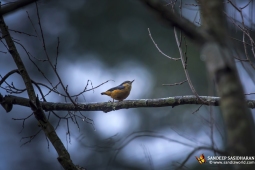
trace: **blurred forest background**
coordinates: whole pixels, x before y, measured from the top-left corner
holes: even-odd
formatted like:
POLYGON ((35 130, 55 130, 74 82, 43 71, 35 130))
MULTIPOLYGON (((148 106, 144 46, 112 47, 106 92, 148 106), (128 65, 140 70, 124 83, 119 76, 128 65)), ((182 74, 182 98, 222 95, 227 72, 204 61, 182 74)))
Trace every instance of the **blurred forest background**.
MULTIPOLYGON (((155 17, 147 7, 138 1, 110 0, 99 1, 91 0, 57 0, 55 1, 38 1, 39 12, 48 52, 53 61, 56 57, 58 37, 60 41, 59 52, 58 70, 63 81, 68 87, 70 94, 76 94, 83 90, 89 79, 94 87, 108 80, 112 80, 96 89, 85 93, 83 98, 79 98, 79 103, 100 102, 105 102, 111 99, 106 96, 101 96, 100 93, 127 80, 135 79, 129 99, 136 99, 159 98, 174 96, 193 95, 187 83, 176 86, 162 86, 162 84, 177 83, 186 79, 180 60, 176 61, 171 60, 159 53, 149 36, 148 29, 149 28, 155 41, 162 51, 171 57, 179 58, 179 53, 174 36, 173 29, 161 23, 160 18, 155 17)), ((221 114, 218 107, 213 107, 194 105, 185 105, 175 107, 124 109, 106 113, 100 112, 82 112, 89 118, 93 120, 94 126, 79 119, 79 127, 69 120, 70 137, 67 133, 67 121, 61 121, 57 131, 68 150, 74 163, 87 168, 89 170, 103 170, 107 167, 113 170, 122 169, 146 170, 150 169, 165 170, 171 170, 178 166, 195 147, 202 146, 211 146, 210 133, 210 116, 209 111, 213 112, 215 124, 214 140, 218 149, 224 149, 224 128, 221 114)), ((15 169, 24 170, 35 169, 39 170, 50 169, 63 169, 57 161, 57 154, 42 132, 31 142, 21 146, 28 139, 20 139, 34 134, 39 130, 37 123, 33 116, 26 121, 22 131, 22 122, 11 118, 23 118, 32 113, 30 108, 15 106, 11 112, 6 115, 4 109, 0 107, 1 118, 0 123, 0 169, 8 170, 15 169)), ((204 96, 210 95, 215 97, 214 85, 208 81, 206 68, 195 46, 187 38, 188 70, 192 81, 199 95, 204 96)), ((40 36, 35 5, 33 4, 4 16, 6 23, 10 29, 21 31, 33 35, 37 35, 28 17, 29 15, 40 36)), ((15 32, 11 32, 12 37, 21 44, 35 57, 41 59, 45 58, 41 37, 29 36, 15 32)), ((200 20, 198 6, 189 5, 197 2, 182 0, 183 7, 182 16, 197 24, 200 20)), ((21 46, 16 45, 32 79, 36 81, 46 83, 46 81, 29 60, 21 46)), ((2 76, 11 70, 16 69, 16 65, 8 53, 1 53, 0 64, 0 72, 2 76)), ((254 92, 254 83, 238 61, 237 64, 238 70, 246 92, 254 92)), ((195 158, 201 154, 214 155, 210 151, 200 150, 190 159, 186 165, 190 169, 209 168, 199 164, 195 158)), ((40 67, 53 84, 57 82, 56 77, 47 63, 37 62, 40 67)), ((253 31, 254 27, 254 15, 255 4, 253 1, 248 9, 243 11, 248 15, 253 16, 247 26, 253 31)), ((19 75, 14 75, 7 79, 9 83, 14 82, 16 87, 25 88, 23 82, 19 75)), ((65 102, 64 98, 54 94, 49 94, 46 99, 51 102, 65 102)), ((231 34, 242 39, 242 32, 229 24, 231 34)), ((239 20, 233 9, 227 6, 226 10, 229 15, 239 20)), ((249 0, 236 0, 235 3, 239 6, 244 6, 249 0)), ((51 115, 50 122, 57 127, 58 119, 51 115)), ((234 42, 237 48, 241 48, 242 43, 234 42)), ((6 52, 6 48, 1 44, 0 51, 6 52)), ((0 88, 0 93, 6 95, 6 91, 0 88)), ((68 112, 56 112, 60 115, 64 115, 68 112)), ((27 97, 26 93, 18 95, 27 97)), ((175 11, 179 11, 177 4, 175 11)), ((90 81, 88 88, 92 88, 90 81)), ((48 89, 43 89, 46 94, 48 89)), ((213 169, 217 166, 209 166, 213 169)), ((247 97, 252 99, 252 95, 247 97)))

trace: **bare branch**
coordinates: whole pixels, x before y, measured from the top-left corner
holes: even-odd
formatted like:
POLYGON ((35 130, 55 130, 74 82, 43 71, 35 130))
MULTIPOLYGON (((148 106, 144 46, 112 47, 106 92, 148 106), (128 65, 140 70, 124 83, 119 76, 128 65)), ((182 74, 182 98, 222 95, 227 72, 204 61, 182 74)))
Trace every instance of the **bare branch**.
POLYGON ((139 0, 144 3, 160 17, 166 24, 172 26, 170 27, 175 27, 183 31, 190 39, 194 41, 199 45, 205 44, 204 43, 205 41, 209 39, 212 39, 210 35, 207 33, 201 30, 188 20, 184 18, 180 18, 167 8, 167 7, 160 3, 160 1, 150 0, 139 0))
POLYGON ((183 81, 178 83, 170 84, 161 84, 164 86, 171 86, 180 85, 188 81, 186 80, 183 81))
POLYGON ((48 62, 53 70, 58 79, 58 80, 60 83, 60 84, 64 90, 66 94, 68 99, 75 105, 76 105, 75 101, 73 100, 68 91, 68 86, 67 84, 65 88, 64 84, 61 79, 59 73, 57 71, 57 67, 55 67, 55 66, 50 59, 50 58, 47 51, 45 41, 44 34, 41 24, 40 16, 38 6, 36 2, 35 5, 36 3, 36 7, 38 22, 41 34, 42 39, 43 47, 45 54, 46 57, 48 62))
POLYGON ((39 0, 20 0, 12 3, 11 3, 8 5, 3 6, 1 10, 1 14, 4 15, 8 13, 12 12, 20 8, 30 4, 39 0))
POLYGON ((25 121, 33 115, 34 114, 30 114, 30 115, 24 118, 12 118, 12 120, 22 120, 22 128, 20 132, 19 132, 20 134, 23 130, 25 126, 25 121))
POLYGON ((153 43, 160 53, 170 59, 176 61, 181 59, 179 58, 173 58, 168 55, 167 55, 163 52, 161 50, 156 43, 153 38, 149 28, 148 29, 149 35, 153 43))
POLYGON ((60 139, 57 135, 55 131, 53 126, 48 122, 44 113, 41 107, 41 103, 39 101, 38 97, 36 97, 34 89, 31 80, 22 60, 11 37, 7 26, 6 25, 2 15, 0 17, 0 27, 3 35, 2 35, 5 39, 9 51, 12 57, 15 62, 21 76, 25 84, 28 95, 30 100, 29 101, 32 107, 31 108, 33 111, 35 116, 39 122, 42 126, 42 129, 47 137, 51 142, 57 152, 59 156, 58 159, 60 163, 65 169, 76 170, 76 168, 74 164, 73 164, 69 154, 60 139))
POLYGON ((180 56, 181 60, 185 75, 187 79, 187 81, 193 94, 200 100, 201 100, 203 99, 199 98, 199 96, 194 87, 189 75, 189 73, 186 67, 184 58, 182 50, 180 46, 179 37, 178 39, 177 33, 175 27, 174 29, 174 33, 178 49, 179 49, 180 56))
POLYGON ((13 107, 13 105, 14 104, 10 103, 5 102, 4 98, 0 93, 0 103, 7 113, 11 111, 13 107))
POLYGON ((21 146, 26 145, 28 143, 32 142, 33 139, 40 133, 42 129, 39 129, 35 134, 30 136, 24 137, 22 137, 20 141, 25 140, 23 139, 27 139, 28 140, 21 145, 21 146))
MULTIPOLYGON (((214 41, 208 42, 204 46, 201 55, 205 60, 206 64, 212 80, 214 80, 216 84, 218 89, 218 93, 221 98, 220 102, 222 113, 226 126, 227 138, 226 151, 231 155, 253 155, 255 152, 255 148, 254 144, 255 140, 254 130, 255 128, 253 118, 251 112, 247 107, 246 98, 245 100, 244 91, 237 72, 233 57, 232 50, 230 44, 227 40, 227 34, 226 19, 223 12, 224 6, 221 0, 210 1, 211 3, 205 0, 200 0, 201 8, 202 23, 202 27, 212 33, 215 38, 214 41)), ((253 166, 249 165, 244 165, 243 169, 253 169, 253 166)), ((235 169, 240 167, 235 165, 235 169)))
POLYGON ((16 70, 13 70, 9 72, 3 77, 0 75, 0 76, 2 79, 0 81, 0 87, 4 81, 5 82, 6 79, 10 76, 15 73, 19 73, 18 69, 14 69, 16 70))
MULTIPOLYGON (((102 111, 107 112, 122 109, 136 108, 143 107, 162 107, 171 106, 173 107, 181 105, 192 104, 204 105, 219 106, 220 99, 219 97, 207 96, 199 96, 203 101, 200 100, 193 95, 190 95, 186 96, 178 96, 165 98, 151 99, 123 100, 125 101, 119 102, 108 102, 96 103, 76 104, 80 107, 76 107, 71 103, 62 103, 44 102, 40 102, 42 106, 42 109, 46 111, 102 111)), ((29 100, 25 98, 21 97, 17 97, 12 95, 8 95, 4 97, 4 101, 8 103, 11 103, 17 105, 29 107, 29 100)), ((255 107, 255 100, 247 100, 246 102, 249 108, 254 109, 255 107)))
POLYGON ((38 36, 34 35, 20 31, 11 29, 8 30, 11 31, 12 31, 16 33, 23 34, 29 36, 36 37, 38 36))

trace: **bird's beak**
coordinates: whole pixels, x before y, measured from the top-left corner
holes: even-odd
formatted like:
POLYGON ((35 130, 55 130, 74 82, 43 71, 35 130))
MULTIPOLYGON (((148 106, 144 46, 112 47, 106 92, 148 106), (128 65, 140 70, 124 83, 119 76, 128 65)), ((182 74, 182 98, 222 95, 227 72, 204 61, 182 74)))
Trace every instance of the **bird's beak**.
POLYGON ((130 82, 132 83, 131 84, 135 81, 134 80, 130 82))

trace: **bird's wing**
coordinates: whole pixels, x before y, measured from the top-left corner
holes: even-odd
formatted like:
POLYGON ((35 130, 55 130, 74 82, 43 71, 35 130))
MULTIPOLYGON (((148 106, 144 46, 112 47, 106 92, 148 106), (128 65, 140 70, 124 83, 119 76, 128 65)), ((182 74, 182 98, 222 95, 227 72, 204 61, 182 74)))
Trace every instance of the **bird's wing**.
POLYGON ((122 86, 119 85, 119 86, 114 87, 106 91, 113 91, 119 89, 124 89, 126 87, 122 86))

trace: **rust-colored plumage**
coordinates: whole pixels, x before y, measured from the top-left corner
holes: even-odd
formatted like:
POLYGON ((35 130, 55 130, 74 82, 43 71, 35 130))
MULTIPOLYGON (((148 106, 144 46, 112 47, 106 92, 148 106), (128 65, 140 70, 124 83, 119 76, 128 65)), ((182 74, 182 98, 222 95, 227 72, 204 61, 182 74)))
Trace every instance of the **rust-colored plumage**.
POLYGON ((118 86, 114 87, 110 89, 105 92, 101 93, 101 95, 106 95, 110 96, 113 100, 114 103, 114 100, 122 101, 128 97, 130 93, 132 86, 132 84, 134 80, 132 81, 126 81, 122 83, 118 86))

